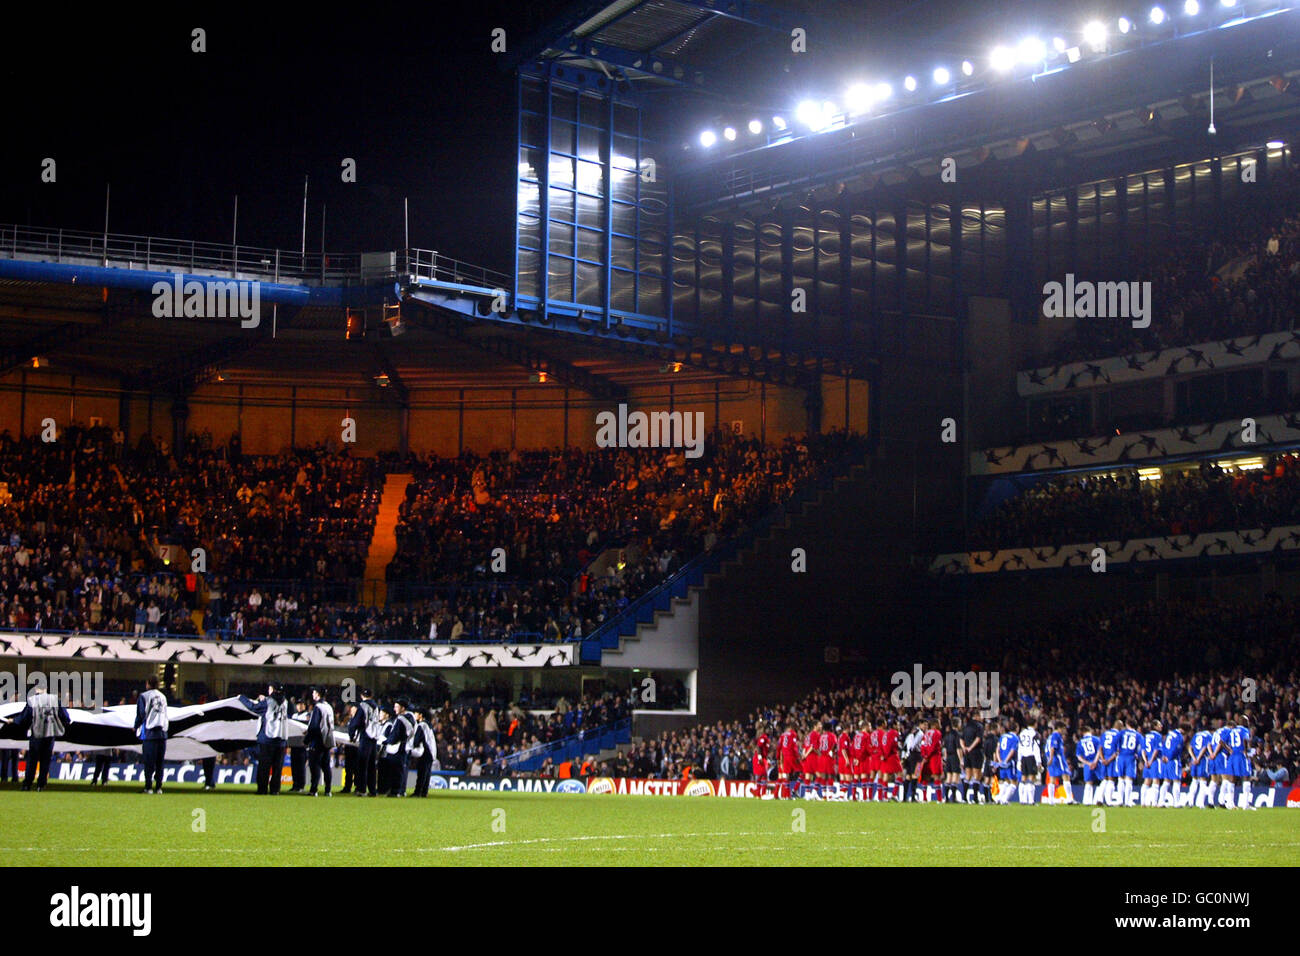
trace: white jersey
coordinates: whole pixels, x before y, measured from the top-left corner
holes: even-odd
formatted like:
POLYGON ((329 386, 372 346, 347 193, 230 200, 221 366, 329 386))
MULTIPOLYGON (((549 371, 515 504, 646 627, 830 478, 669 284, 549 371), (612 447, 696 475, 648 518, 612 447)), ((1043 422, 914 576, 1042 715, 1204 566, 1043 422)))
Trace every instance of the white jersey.
POLYGON ((282 700, 277 701, 274 697, 270 697, 265 700, 266 708, 262 718, 262 728, 267 738, 272 739, 286 740, 288 736, 287 719, 287 702, 282 700))
POLYGON ((59 713, 62 705, 58 697, 47 692, 38 692, 29 696, 27 704, 31 712, 30 737, 35 738, 55 738, 62 737, 66 730, 59 713))
POLYGON ((165 696, 159 689, 149 689, 140 694, 140 700, 144 701, 145 717, 142 728, 149 730, 161 730, 165 733, 169 728, 169 715, 165 696))
POLYGON ((918 730, 914 730, 905 738, 903 755, 907 756, 915 752, 920 745, 923 738, 922 732, 918 730))
POLYGON ((1031 757, 1041 764, 1041 754, 1039 748, 1039 737, 1035 728, 1029 726, 1021 730, 1019 734, 1018 756, 1021 761, 1031 757))
POLYGON ((416 724, 413 733, 410 752, 412 756, 422 757, 427 749, 430 757, 436 760, 437 755, 436 738, 432 726, 426 721, 421 721, 416 724))
POLYGON ((319 712, 320 716, 321 737, 324 745, 327 747, 333 744, 334 738, 335 715, 332 707, 327 701, 318 701, 315 705, 315 709, 319 712))
POLYGON ((365 723, 364 732, 372 740, 377 742, 383 740, 386 734, 386 725, 379 717, 380 710, 377 702, 371 699, 364 699, 360 706, 365 715, 364 719, 365 723))

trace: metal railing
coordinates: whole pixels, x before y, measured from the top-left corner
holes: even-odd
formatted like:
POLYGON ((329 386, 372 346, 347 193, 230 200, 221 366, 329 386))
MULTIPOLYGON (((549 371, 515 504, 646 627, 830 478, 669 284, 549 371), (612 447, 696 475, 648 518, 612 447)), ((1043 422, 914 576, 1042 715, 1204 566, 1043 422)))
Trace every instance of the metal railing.
POLYGON ((230 276, 243 275, 279 282, 326 285, 349 284, 390 277, 399 271, 416 278, 507 291, 514 287, 509 275, 429 250, 413 248, 394 257, 395 266, 371 269, 359 253, 301 252, 235 244, 210 243, 136 235, 0 224, 0 258, 19 259, 142 270, 230 276))
POLYGON ((42 261, 157 271, 183 271, 190 274, 253 275, 279 282, 352 282, 361 279, 361 258, 359 254, 307 253, 240 245, 220 244, 124 234, 108 234, 4 224, 0 226, 0 255, 13 259, 30 258, 42 261))
POLYGON ((407 252, 405 273, 418 279, 451 283, 476 287, 509 291, 513 288, 513 279, 507 274, 469 263, 441 254, 434 250, 411 248, 407 252))

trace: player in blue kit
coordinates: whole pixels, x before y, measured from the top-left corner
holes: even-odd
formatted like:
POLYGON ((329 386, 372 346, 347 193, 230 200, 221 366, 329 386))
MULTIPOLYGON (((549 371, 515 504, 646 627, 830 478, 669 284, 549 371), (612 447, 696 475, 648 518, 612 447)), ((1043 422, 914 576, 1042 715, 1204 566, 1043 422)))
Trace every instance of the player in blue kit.
POLYGON ((1182 759, 1186 726, 1172 725, 1165 734, 1161 746, 1163 759, 1162 766, 1162 778, 1157 805, 1178 807, 1183 804, 1181 789, 1182 759))
POLYGON ((1209 774, 1209 755, 1213 746, 1213 730, 1202 729, 1195 732, 1191 742, 1191 767, 1192 781, 1189 793, 1189 803, 1198 808, 1204 808, 1208 801, 1212 800, 1216 788, 1209 774))
POLYGON ((999 768, 999 787, 996 803, 1009 804, 1013 789, 1018 789, 1020 781, 1020 773, 1017 760, 1019 739, 1018 734, 1014 729, 1015 723, 1011 722, 1007 731, 1002 734, 998 741, 997 756, 997 764, 999 768))
POLYGON ((1110 804, 1112 796, 1117 794, 1118 767, 1117 762, 1119 737, 1121 733, 1117 720, 1114 727, 1104 730, 1101 739, 1101 758, 1099 762, 1099 767, 1102 772, 1102 780, 1098 795, 1097 802, 1110 804))
POLYGON ((1137 756, 1141 738, 1137 731, 1132 727, 1131 722, 1126 720, 1118 742, 1116 760, 1120 805, 1129 805, 1137 799, 1134 793, 1134 783, 1137 773, 1137 756))
POLYGON ((1142 782, 1140 793, 1140 805, 1144 807, 1154 807, 1158 801, 1160 783, 1163 778, 1163 727, 1159 720, 1153 722, 1153 728, 1142 736, 1140 752, 1141 756, 1142 782))
POLYGON ((1229 712, 1223 720, 1216 720, 1217 726, 1213 734, 1211 749, 1209 755, 1209 770, 1214 786, 1211 792, 1210 802, 1211 806, 1224 806, 1224 798, 1229 793, 1228 762, 1229 749, 1228 736, 1232 716, 1229 712))
POLYGON ((1104 769, 1100 763, 1102 740, 1092 732, 1091 726, 1081 726, 1081 735, 1076 744, 1075 755, 1083 771, 1084 788, 1083 805, 1092 805, 1101 801, 1099 787, 1102 781, 1104 769))
POLYGON ((1228 726, 1226 736, 1228 751, 1226 765, 1225 784, 1228 791, 1225 803, 1229 809, 1236 808, 1234 800, 1239 784, 1244 806, 1254 810, 1250 781, 1252 770, 1250 758, 1252 735, 1244 717, 1239 717, 1236 726, 1228 726))
POLYGON ((1049 732, 1044 756, 1045 760, 1048 793, 1045 802, 1049 804, 1074 804, 1071 788, 1070 771, 1066 757, 1064 738, 1061 730, 1067 726, 1062 722, 1053 722, 1049 724, 1049 732), (1058 800, 1056 796, 1056 789, 1059 784, 1063 788, 1064 796, 1058 800))

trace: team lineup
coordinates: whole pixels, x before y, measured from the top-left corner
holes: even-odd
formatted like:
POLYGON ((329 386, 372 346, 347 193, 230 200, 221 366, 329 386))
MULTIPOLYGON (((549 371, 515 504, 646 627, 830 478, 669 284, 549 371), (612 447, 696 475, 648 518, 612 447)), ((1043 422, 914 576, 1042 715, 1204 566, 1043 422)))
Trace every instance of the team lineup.
POLYGON ((1255 808, 1252 801, 1253 737, 1245 714, 1216 719, 1214 728, 1191 731, 1190 725, 1154 721, 1145 733, 1122 719, 1107 727, 1082 726, 1071 757, 1066 740, 1068 723, 1049 720, 1045 740, 1031 720, 1023 724, 1013 719, 982 723, 973 712, 963 722, 922 718, 905 737, 892 716, 880 726, 865 726, 851 732, 826 718, 804 732, 790 721, 774 744, 762 727, 754 742, 753 777, 776 797, 809 797, 874 801, 936 800, 969 803, 1035 803, 1038 789, 1044 787, 1041 803, 1156 807, 1255 808), (1071 786, 1077 775, 1083 786, 1081 801, 1076 801, 1071 786))

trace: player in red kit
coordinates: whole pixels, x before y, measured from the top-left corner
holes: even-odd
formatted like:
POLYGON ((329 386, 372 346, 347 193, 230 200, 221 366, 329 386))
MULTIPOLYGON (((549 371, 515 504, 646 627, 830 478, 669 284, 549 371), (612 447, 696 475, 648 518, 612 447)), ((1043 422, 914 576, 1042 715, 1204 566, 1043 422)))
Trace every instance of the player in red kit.
POLYGON ((851 744, 852 762, 852 788, 857 799, 865 799, 865 794, 863 788, 867 782, 867 770, 869 733, 865 723, 853 736, 851 744))
POLYGON ((902 772, 902 765, 898 742, 899 734, 895 727, 890 726, 880 732, 880 745, 879 768, 880 794, 878 799, 888 799, 890 787, 902 772))
POLYGON ((867 745, 867 757, 868 799, 881 800, 881 766, 884 731, 882 727, 869 730, 867 745))
POLYGON ((852 798, 851 789, 854 778, 854 763, 852 738, 847 729, 847 724, 844 724, 845 729, 840 732, 837 739, 837 777, 839 784, 849 791, 849 797, 852 798))
POLYGON ((752 761, 752 772, 753 778, 758 784, 760 795, 764 793, 767 787, 770 770, 770 762, 769 758, 771 742, 762 725, 761 723, 756 728, 758 732, 754 742, 754 749, 752 761))
POLYGON ((815 785, 820 768, 818 745, 820 734, 819 726, 814 723, 805 738, 801 756, 801 795, 804 789, 815 785))
POLYGON ((788 787, 791 776, 800 772, 799 745, 799 738, 793 724, 789 723, 778 740, 778 748, 779 760, 777 778, 779 783, 777 792, 780 797, 783 788, 788 796, 792 794, 788 787))
POLYGON ((817 752, 818 756, 817 771, 817 778, 819 785, 828 785, 834 780, 836 765, 836 756, 838 739, 835 733, 831 728, 831 722, 827 719, 822 722, 822 729, 817 735, 817 752))
POLYGON ((931 721, 922 721, 920 727, 922 734, 920 749, 921 761, 917 769, 917 782, 922 785, 932 782, 938 784, 942 782, 942 771, 941 732, 931 721))

